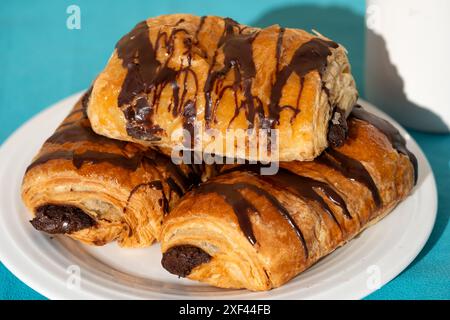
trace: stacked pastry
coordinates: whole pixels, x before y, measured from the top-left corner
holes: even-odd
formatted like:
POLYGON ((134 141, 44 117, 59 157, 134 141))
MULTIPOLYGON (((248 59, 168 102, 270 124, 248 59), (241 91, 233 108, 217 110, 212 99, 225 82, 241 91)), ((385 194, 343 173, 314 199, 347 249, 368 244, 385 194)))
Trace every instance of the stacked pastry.
POLYGON ((50 233, 62 233, 79 240, 98 245, 117 239, 122 246, 137 247, 150 245, 155 239, 161 242, 163 267, 172 273, 220 287, 266 290, 282 285, 386 215, 411 192, 417 176, 417 165, 414 155, 407 150, 404 139, 391 124, 355 106, 357 95, 345 49, 340 45, 318 34, 312 35, 304 31, 273 26, 263 29, 241 25, 229 18, 168 15, 142 21, 119 41, 106 67, 94 81, 92 88, 45 144, 25 173, 22 192, 24 202, 34 214, 32 224, 36 229, 50 233), (189 164, 167 156, 177 154, 180 143, 184 152, 214 150, 215 156, 248 160, 246 164, 219 165, 189 164), (251 142, 257 146, 268 146, 260 132, 277 131, 277 155, 251 152, 251 142), (241 130, 245 143, 224 150, 226 135, 231 130, 241 130), (249 162, 278 160, 279 170, 273 175, 260 175, 260 165, 249 162), (221 134, 219 140, 194 133, 211 130, 221 134), (175 133, 181 130, 189 133, 189 140, 175 133))
POLYGON ((89 96, 89 91, 81 99, 51 137, 49 137, 26 171, 22 187, 22 195, 25 205, 36 215, 30 223, 37 229, 52 234, 65 234, 89 244, 102 245, 117 239, 119 244, 126 247, 141 247, 151 245, 155 239, 159 239, 163 218, 179 199, 200 177, 198 167, 173 164, 170 158, 135 144, 106 138, 93 132, 85 112, 89 96))

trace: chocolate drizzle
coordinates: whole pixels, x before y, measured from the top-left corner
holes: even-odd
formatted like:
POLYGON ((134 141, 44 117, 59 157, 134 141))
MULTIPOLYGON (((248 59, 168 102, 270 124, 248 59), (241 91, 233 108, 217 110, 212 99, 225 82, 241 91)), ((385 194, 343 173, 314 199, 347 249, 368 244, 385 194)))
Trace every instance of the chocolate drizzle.
MULTIPOLYGON (((223 68, 216 71, 210 71, 206 80, 204 89, 206 102, 205 111, 205 116, 206 126, 209 127, 211 122, 215 120, 215 114, 218 103, 226 90, 231 89, 235 95, 235 112, 230 124, 238 115, 241 109, 244 109, 250 129, 253 126, 256 114, 255 109, 254 98, 251 91, 252 85, 252 81, 256 74, 256 69, 253 58, 252 44, 258 33, 254 32, 246 34, 242 34, 242 30, 237 22, 229 18, 224 18, 224 32, 218 43, 218 48, 222 49, 224 55, 223 68), (233 84, 222 88, 219 94, 219 98, 213 105, 212 92, 215 87, 223 87, 219 84, 231 69, 234 73, 234 80, 233 84), (242 86, 245 99, 239 104, 236 93, 242 86)), ((262 106, 256 111, 261 116, 265 115, 262 106)), ((213 68, 215 63, 216 51, 211 68, 213 68)))
POLYGON ((33 168, 53 160, 71 160, 73 165, 79 170, 85 163, 90 163, 94 164, 101 163, 108 163, 114 166, 117 166, 128 170, 135 171, 141 162, 142 154, 137 154, 131 158, 124 155, 90 150, 80 153, 76 153, 70 150, 61 150, 53 152, 47 153, 34 160, 27 168, 27 172, 33 168))
MULTIPOLYGON (((291 75, 295 72, 301 80, 311 71, 317 70, 321 77, 327 66, 327 58, 331 53, 330 48, 337 48, 338 44, 332 41, 329 41, 318 38, 314 38, 299 47, 294 54, 289 64, 278 71, 277 69, 276 79, 271 91, 271 100, 269 106, 269 117, 272 127, 279 123, 280 109, 280 102, 283 88, 291 75)), ((277 46, 281 44, 281 39, 277 44, 277 46)), ((277 47, 277 56, 280 49, 277 47)))
MULTIPOLYGON (((334 221, 340 227, 339 223, 333 212, 318 192, 318 191, 326 197, 332 204, 339 206, 344 216, 349 219, 353 219, 343 198, 330 186, 327 183, 303 176, 298 175, 284 168, 279 168, 277 174, 273 175, 261 175, 259 178, 277 187, 287 190, 304 199, 318 203, 321 207, 334 221)), ((247 171, 258 175, 261 167, 258 165, 245 164, 247 165, 237 166, 222 172, 226 173, 234 171, 247 171)))
POLYGON ((305 256, 308 257, 308 249, 303 234, 301 230, 287 209, 271 194, 265 190, 254 185, 242 183, 243 188, 247 188, 260 195, 265 197, 279 212, 292 228, 301 243, 303 248, 304 248, 305 256))
POLYGON ((277 39, 276 51, 275 55, 276 63, 276 68, 275 70, 277 74, 279 71, 279 66, 282 52, 283 37, 285 32, 285 28, 280 28, 279 31, 277 39))
POLYGON ((161 131, 161 127, 148 125, 149 118, 152 114, 154 110, 154 106, 148 104, 147 97, 143 95, 153 87, 158 86, 162 81, 170 79, 173 75, 170 69, 166 69, 157 76, 156 70, 160 67, 160 63, 156 58, 156 53, 149 39, 148 28, 146 21, 142 21, 129 33, 122 38, 116 45, 118 58, 122 59, 122 64, 128 71, 120 92, 118 98, 118 102, 119 106, 130 105, 133 101, 136 105, 136 109, 129 106, 124 110, 124 114, 128 121, 127 126, 127 130, 130 135, 141 139, 153 141, 159 139, 155 134, 161 131))
MULTIPOLYGON (((245 110, 246 117, 251 129, 254 124, 257 115, 259 119, 261 128, 272 128, 279 123, 280 110, 289 109, 294 111, 291 122, 300 111, 298 106, 301 96, 305 77, 307 73, 317 69, 321 77, 327 65, 327 58, 331 53, 330 47, 335 48, 339 47, 336 43, 317 38, 311 40, 298 48, 289 64, 279 71, 284 28, 280 28, 275 54, 276 64, 275 82, 271 90, 269 109, 269 116, 265 115, 264 108, 258 97, 253 96, 251 90, 253 80, 256 74, 256 70, 253 58, 252 43, 259 32, 254 32, 247 34, 241 34, 242 30, 234 20, 225 19, 224 32, 217 46, 222 48, 224 55, 224 67, 217 71, 209 72, 204 88, 206 104, 205 109, 205 118, 207 127, 214 119, 215 111, 222 96, 224 89, 233 89, 234 93, 241 87, 243 88, 245 100, 240 103, 235 95, 235 113, 230 123, 236 118, 241 109, 245 110), (300 77, 301 87, 295 108, 287 105, 279 106, 282 90, 289 78, 294 71, 300 77), (223 88, 218 99, 214 104, 211 95, 212 90, 217 81, 225 77, 231 69, 234 69, 234 82, 232 86, 223 88), (235 33, 237 28, 240 33, 235 33), (258 103, 255 106, 255 99, 258 103)), ((215 60, 213 58, 213 68, 215 60)))
POLYGON ((340 228, 340 225, 335 215, 327 203, 322 197, 320 193, 324 195, 327 199, 335 205, 340 207, 344 216, 350 220, 352 217, 343 198, 333 189, 327 183, 303 176, 297 175, 283 168, 280 168, 278 173, 273 176, 261 176, 262 179, 270 182, 275 185, 292 192, 299 197, 307 200, 316 202, 332 219, 340 228))
POLYGON ((256 240, 249 215, 258 213, 257 209, 238 191, 247 185, 241 183, 237 184, 206 183, 202 185, 197 189, 193 190, 195 194, 203 194, 214 193, 218 194, 233 208, 239 223, 241 229, 247 238, 252 245, 256 244, 256 240))
POLYGON ((105 137, 97 134, 93 131, 87 119, 86 119, 82 121, 77 120, 69 123, 63 123, 64 126, 61 126, 53 135, 48 138, 46 142, 56 144, 62 144, 68 142, 84 142, 86 141, 98 144, 105 145, 115 145, 122 149, 128 143, 123 141, 111 139, 105 137))
MULTIPOLYGON (((88 102, 91 91, 91 88, 83 96, 81 100, 81 108, 76 108, 67 116, 65 121, 60 126, 46 141, 46 143, 62 145, 68 143, 86 142, 102 146, 115 146, 121 149, 125 148, 127 142, 110 139, 96 134, 92 129, 84 111, 88 102), (82 110, 84 114, 78 115, 78 110, 82 110), (73 121, 66 120, 76 116, 77 116, 73 121)), ((81 153, 74 152, 74 148, 66 150, 58 150, 44 154, 37 158, 28 166, 27 171, 37 166, 53 160, 71 160, 73 165, 78 169, 87 163, 109 163, 114 166, 118 166, 128 170, 135 171, 139 165, 143 156, 142 152, 137 152, 134 156, 130 157, 123 154, 115 153, 111 153, 93 150, 85 150, 81 153)))
POLYGON ((250 217, 251 214, 259 214, 257 210, 250 201, 245 198, 241 191, 246 189, 266 198, 280 213, 293 228, 305 251, 305 255, 308 256, 308 251, 305 240, 301 231, 287 210, 275 197, 265 190, 251 183, 240 182, 229 184, 212 182, 210 183, 206 183, 194 190, 194 194, 200 194, 215 193, 221 196, 232 208, 238 220, 239 225, 242 231, 248 240, 252 245, 256 244, 257 240, 254 234, 252 224, 250 217))
POLYGON ((141 162, 142 155, 138 153, 132 157, 129 157, 122 155, 112 153, 100 152, 89 150, 78 154, 74 153, 72 161, 74 165, 77 169, 81 168, 85 163, 91 163, 93 164, 105 162, 112 164, 110 165, 121 167, 128 170, 135 171, 141 162))
POLYGON ((181 18, 169 34, 159 30, 154 47, 149 38, 149 28, 145 20, 140 23, 117 43, 116 47, 118 56, 122 61, 122 66, 128 70, 118 98, 118 105, 122 108, 127 121, 127 133, 133 137, 149 141, 157 141, 161 139, 159 135, 165 132, 159 125, 152 123, 153 114, 158 107, 161 94, 164 88, 170 84, 172 91, 172 101, 170 107, 174 116, 181 114, 183 118, 183 127, 190 132, 193 139, 193 131, 196 114, 195 100, 186 99, 188 75, 192 77, 196 88, 198 87, 196 74, 190 70, 192 39, 184 38, 184 45, 188 48, 187 57, 188 67, 177 70, 170 67, 168 63, 173 55, 176 35, 180 33, 188 33, 185 29, 178 27, 185 21, 181 18), (168 55, 166 61, 163 65, 156 57, 156 53, 160 47, 164 47, 168 55), (178 81, 184 73, 184 82, 183 91, 180 100, 180 90, 178 81))
MULTIPOLYGON (((236 171, 240 172, 245 171, 257 175, 259 179, 265 181, 271 185, 289 192, 300 198, 317 203, 324 212, 326 212, 342 232, 341 226, 335 214, 323 197, 325 197, 332 204, 339 207, 345 219, 352 219, 352 218, 345 201, 332 187, 325 182, 320 181, 307 177, 298 175, 284 168, 280 168, 277 174, 272 176, 268 175, 259 175, 260 166, 256 165, 246 164, 247 165, 236 166, 227 170, 223 170, 221 173, 230 173, 236 171)), ((280 213, 289 223, 298 236, 307 256, 308 250, 304 237, 299 227, 288 211, 273 195, 261 188, 249 183, 244 183, 240 182, 232 184, 226 184, 210 182, 201 186, 193 192, 198 193, 215 193, 221 195, 225 200, 233 209, 238 219, 240 227, 250 243, 255 244, 256 240, 254 236, 249 214, 258 212, 255 208, 239 191, 243 189, 248 189, 266 198, 280 213)), ((350 169, 346 167, 347 173, 360 179, 361 178, 352 171, 354 168, 349 165, 350 169)))
POLYGON ((200 22, 198 27, 195 33, 195 38, 197 44, 199 40, 199 34, 201 31, 207 17, 208 16, 203 16, 200 18, 200 22))
POLYGON ((122 66, 128 70, 118 98, 118 105, 122 109, 127 120, 127 131, 130 136, 143 140, 154 141, 160 140, 164 130, 158 125, 153 123, 152 117, 159 105, 161 92, 168 84, 172 89, 172 98, 168 107, 174 117, 181 116, 183 120, 183 127, 191 133, 191 142, 184 147, 193 147, 193 132, 197 110, 198 80, 191 68, 192 50, 194 46, 205 54, 205 58, 212 60, 203 89, 205 100, 205 125, 208 129, 214 122, 220 101, 227 90, 231 90, 234 96, 235 106, 234 113, 228 125, 230 126, 243 110, 249 129, 254 128, 257 118, 261 129, 270 129, 279 123, 280 112, 285 108, 293 111, 292 122, 300 111, 299 105, 305 76, 312 71, 317 70, 321 76, 327 65, 327 58, 331 53, 330 49, 339 47, 335 42, 315 38, 303 44, 297 49, 289 63, 280 69, 280 62, 282 55, 284 28, 280 28, 275 51, 276 68, 266 114, 265 107, 260 98, 252 93, 253 82, 257 73, 253 53, 253 42, 259 33, 259 29, 244 27, 228 17, 223 19, 224 27, 223 32, 217 43, 214 53, 210 57, 199 45, 198 37, 208 17, 202 16, 199 21, 196 31, 192 36, 183 26, 184 20, 180 20, 170 28, 170 33, 166 32, 160 27, 153 45, 150 40, 149 27, 145 21, 140 23, 116 44, 117 56, 122 60, 122 66), (283 87, 294 72, 301 78, 301 88, 297 100, 296 106, 280 105, 283 87), (184 42, 185 50, 181 59, 187 59, 187 65, 177 70, 169 66, 174 50, 177 33, 185 33, 184 42), (186 93, 188 75, 195 83, 195 89, 186 93), (163 61, 157 60, 157 53, 164 49, 167 53, 163 61), (233 82, 229 85, 223 85, 231 71, 233 75, 233 82), (223 53, 223 65, 218 65, 218 54, 223 53), (184 82, 182 93, 179 85, 184 82), (243 97, 239 97, 238 91, 243 92, 243 97), (194 98, 187 99, 188 95, 194 98))
POLYGON ((371 176, 364 166, 358 160, 351 158, 340 152, 334 149, 330 148, 325 151, 315 160, 319 163, 327 166, 332 168, 337 171, 338 171, 346 177, 353 181, 356 181, 365 185, 370 191, 374 200, 376 207, 380 207, 382 204, 382 200, 380 196, 379 191, 376 185, 371 176))
POLYGON ((371 124, 379 130, 388 138, 392 145, 398 152, 408 156, 410 161, 413 166, 414 172, 414 183, 417 184, 418 172, 418 166, 417 159, 414 154, 407 149, 406 145, 406 141, 397 129, 391 124, 387 121, 372 114, 364 110, 361 106, 358 105, 353 108, 351 115, 352 117, 365 121, 371 124))

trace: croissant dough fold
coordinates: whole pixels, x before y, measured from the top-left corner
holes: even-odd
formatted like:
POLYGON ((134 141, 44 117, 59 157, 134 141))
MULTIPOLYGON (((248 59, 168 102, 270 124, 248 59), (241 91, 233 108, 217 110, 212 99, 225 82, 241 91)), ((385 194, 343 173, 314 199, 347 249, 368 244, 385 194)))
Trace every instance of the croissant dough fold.
POLYGON ((123 247, 141 247, 150 245, 155 239, 159 239, 163 217, 168 211, 190 187, 197 177, 197 171, 192 167, 175 165, 166 157, 128 142, 118 141, 99 136, 93 132, 85 113, 85 107, 89 96, 88 92, 75 106, 71 112, 55 132, 44 144, 28 168, 24 177, 22 187, 22 197, 26 207, 33 213, 34 218, 31 222, 36 229, 54 234, 66 234, 73 238, 89 244, 102 245, 115 239, 123 247))
POLYGON ((336 134, 328 135, 329 129, 337 121, 329 121, 336 115, 344 117, 337 122, 343 123, 357 99, 357 93, 345 49, 341 46, 319 35, 315 36, 302 30, 285 28, 275 25, 262 29, 242 25, 229 18, 210 16, 198 17, 186 14, 175 14, 152 18, 140 23, 119 41, 106 67, 94 83, 92 95, 88 108, 88 115, 94 131, 107 137, 139 143, 143 145, 156 145, 166 150, 176 149, 181 146, 188 149, 195 148, 224 156, 255 160, 312 160, 326 148, 330 140, 333 145, 342 144, 342 137, 335 142, 336 134), (268 137, 260 132, 269 129, 278 129, 278 153, 252 152, 250 144, 257 149, 266 148, 268 137), (225 148, 227 129, 244 130, 235 137, 243 137, 247 142, 231 148, 225 148), (183 140, 182 129, 190 134, 190 140, 183 140))
POLYGON ((357 109, 349 119, 349 136, 345 144, 338 148, 329 148, 314 161, 281 163, 279 172, 272 176, 260 176, 257 167, 247 165, 221 168, 223 173, 188 193, 165 219, 161 240, 163 256, 162 265, 170 272, 219 287, 230 288, 246 288, 250 290, 266 290, 281 286, 317 261, 354 237, 364 229, 388 214, 392 208, 409 194, 414 184, 416 165, 415 157, 406 149, 404 140, 388 123, 357 109))

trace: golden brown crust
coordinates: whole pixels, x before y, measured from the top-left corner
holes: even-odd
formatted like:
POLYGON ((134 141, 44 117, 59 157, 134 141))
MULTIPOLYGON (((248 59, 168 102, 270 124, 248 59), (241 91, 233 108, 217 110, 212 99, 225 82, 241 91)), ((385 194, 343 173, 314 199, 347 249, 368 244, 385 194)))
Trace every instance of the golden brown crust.
POLYGON ((258 135, 259 128, 270 128, 279 129, 279 159, 284 161, 297 160, 312 160, 328 146, 327 133, 333 110, 338 107, 347 116, 356 100, 357 94, 344 48, 320 36, 315 36, 298 29, 281 28, 276 25, 263 29, 241 25, 230 19, 211 16, 201 17, 184 14, 176 14, 148 19, 120 40, 106 67, 94 83, 92 98, 87 111, 95 132, 107 137, 139 143, 145 145, 156 145, 169 150, 180 144, 180 136, 173 140, 172 134, 184 128, 191 131, 194 126, 203 129, 216 129, 221 136, 212 142, 209 135, 202 135, 202 149, 215 150, 216 154, 240 158, 264 160, 274 155, 250 154, 248 145, 234 150, 223 150, 226 129, 255 129, 252 134, 244 133, 246 139, 262 146, 265 142, 258 135))
POLYGON ((329 149, 313 162, 299 162, 281 163, 281 169, 276 176, 261 176, 252 172, 251 167, 234 168, 224 167, 225 174, 212 179, 199 188, 187 194, 165 220, 161 240, 163 253, 183 245, 190 245, 201 249, 211 257, 210 261, 194 267, 187 277, 225 288, 246 288, 252 290, 266 290, 280 286, 288 281, 323 257, 351 239, 372 223, 376 222, 390 212, 394 206, 409 194, 414 184, 414 169, 408 157, 396 151, 387 136, 374 126, 361 120, 352 117, 349 123, 349 137, 344 146, 333 150, 329 149), (248 218, 251 228, 245 223, 248 218))
MULTIPOLYGON (((131 143, 111 140, 94 134, 84 113, 83 105, 80 100, 70 114, 51 137, 46 141, 25 174, 22 187, 22 198, 28 209, 35 214, 44 206, 73 207, 80 209, 95 221, 95 225, 71 232, 69 236, 89 244, 102 245, 116 239, 123 247, 141 247, 150 245, 154 240, 159 238, 163 216, 190 186, 190 182, 187 176, 193 172, 189 166, 175 166, 170 159, 131 143)), ((85 95, 84 100, 89 96, 85 95)))

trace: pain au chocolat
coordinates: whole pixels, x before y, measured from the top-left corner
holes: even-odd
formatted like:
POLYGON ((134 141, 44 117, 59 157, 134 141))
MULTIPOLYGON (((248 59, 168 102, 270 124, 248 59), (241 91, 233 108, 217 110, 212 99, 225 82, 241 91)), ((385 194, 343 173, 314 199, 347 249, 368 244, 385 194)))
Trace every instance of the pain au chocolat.
POLYGON ((201 150, 213 150, 215 154, 231 157, 254 160, 273 160, 275 155, 249 151, 251 142, 257 148, 267 146, 267 135, 260 135, 261 131, 278 128, 278 137, 276 159, 281 161, 302 160, 312 160, 330 144, 336 146, 342 144, 346 129, 345 120, 358 97, 345 49, 340 45, 320 35, 313 35, 302 30, 285 28, 275 25, 262 29, 242 25, 229 18, 210 16, 199 17, 186 14, 176 14, 151 18, 140 23, 120 40, 106 66, 95 81, 87 111, 93 129, 96 133, 115 139, 135 142, 147 146, 157 146, 165 150, 172 150, 181 145, 188 149, 197 144, 201 150), (245 143, 225 150, 227 129, 242 130, 245 143), (182 128, 189 133, 191 141, 186 142, 180 134, 182 128), (219 133, 219 138, 211 136, 210 132, 219 133), (198 138, 195 129, 203 133, 198 138))
POLYGON ((187 194, 165 219, 161 240, 163 255, 162 264, 169 272, 223 288, 245 288, 251 290, 268 290, 282 285, 386 215, 412 191, 417 175, 417 163, 415 157, 405 148, 405 141, 394 127, 357 107, 349 118, 349 137, 342 147, 329 148, 313 161, 309 162, 294 161, 281 163, 278 174, 271 176, 261 176, 257 167, 249 165, 222 168, 222 174, 210 180, 187 194))
POLYGON ((22 197, 26 207, 35 215, 31 222, 35 229, 52 234, 64 234, 88 244, 102 245, 116 239, 122 247, 142 247, 150 245, 154 240, 159 238, 163 217, 168 211, 190 187, 199 175, 194 166, 174 165, 169 158, 131 143, 105 138, 94 133, 85 114, 85 106, 90 95, 86 94, 75 106, 72 111, 54 133, 44 144, 26 171, 22 186, 22 197))

